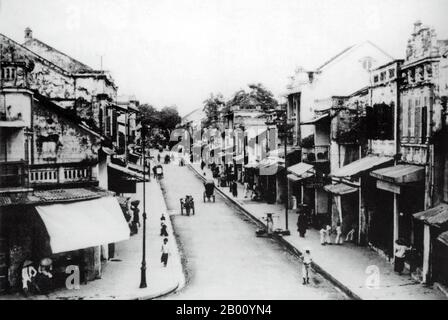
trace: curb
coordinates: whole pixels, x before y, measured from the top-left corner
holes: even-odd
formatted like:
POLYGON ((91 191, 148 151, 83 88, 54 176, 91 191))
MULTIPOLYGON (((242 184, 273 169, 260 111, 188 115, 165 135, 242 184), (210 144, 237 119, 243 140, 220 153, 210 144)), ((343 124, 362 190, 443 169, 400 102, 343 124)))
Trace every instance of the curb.
MULTIPOLYGON (((345 294, 349 297, 355 300, 362 300, 362 298, 352 291, 352 290, 335 278, 316 263, 312 261, 312 269, 323 276, 339 289, 345 294)), ((214 188, 224 197, 235 205, 248 217, 258 226, 264 229, 266 225, 253 215, 238 202, 228 195, 218 187, 214 188)), ((302 258, 302 252, 286 240, 281 236, 273 234, 272 238, 276 240, 291 253, 299 258, 302 258)), ((203 181, 207 180, 189 163, 185 165, 198 177, 203 181)))

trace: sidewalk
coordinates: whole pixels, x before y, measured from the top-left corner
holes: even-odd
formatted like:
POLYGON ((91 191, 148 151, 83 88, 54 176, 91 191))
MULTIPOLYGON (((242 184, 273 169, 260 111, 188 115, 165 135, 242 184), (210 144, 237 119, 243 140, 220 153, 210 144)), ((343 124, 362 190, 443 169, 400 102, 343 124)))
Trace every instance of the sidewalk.
MULTIPOLYGON (((279 237, 279 241, 295 254, 300 255, 306 247, 310 249, 314 264, 314 269, 328 278, 347 294, 355 299, 376 300, 398 299, 402 300, 421 299, 447 299, 444 295, 436 290, 418 283, 407 274, 401 276, 393 272, 393 265, 368 248, 348 243, 338 246, 337 245, 321 246, 318 230, 308 229, 305 238, 300 238, 297 231, 297 214, 291 210, 288 217, 289 230, 292 232, 290 236, 279 237), (379 285, 373 289, 368 287, 371 272, 367 268, 373 266, 378 267, 379 273, 379 285)), ((220 192, 243 210, 260 224, 266 225, 263 219, 269 211, 274 214, 274 228, 285 229, 285 210, 283 204, 268 204, 264 202, 256 202, 244 197, 243 186, 238 182, 238 197, 233 197, 228 187, 218 188, 220 192)), ((192 169, 203 178, 202 172, 206 171, 206 176, 209 180, 213 176, 208 168, 202 171, 199 164, 188 164, 192 169)))
MULTIPOLYGON (((147 229, 146 245, 147 277, 147 288, 139 289, 140 279, 140 271, 142 256, 142 241, 143 227, 140 228, 138 234, 125 241, 116 244, 115 257, 103 265, 102 278, 80 286, 80 290, 71 290, 65 289, 56 291, 46 296, 33 296, 28 299, 38 300, 54 299, 65 300, 96 300, 117 299, 121 300, 152 299, 168 294, 182 287, 185 281, 178 249, 172 231, 171 221, 167 211, 165 202, 159 184, 153 179, 150 183, 146 183, 147 229), (165 213, 168 230, 171 253, 166 269, 160 262, 162 239, 160 235, 160 217, 162 212, 165 213)), ((141 201, 139 206, 141 215, 143 211, 142 182, 137 187, 137 193, 131 195, 132 199, 137 199, 141 201)), ((22 295, 0 296, 0 300, 7 299, 25 299, 22 295)))

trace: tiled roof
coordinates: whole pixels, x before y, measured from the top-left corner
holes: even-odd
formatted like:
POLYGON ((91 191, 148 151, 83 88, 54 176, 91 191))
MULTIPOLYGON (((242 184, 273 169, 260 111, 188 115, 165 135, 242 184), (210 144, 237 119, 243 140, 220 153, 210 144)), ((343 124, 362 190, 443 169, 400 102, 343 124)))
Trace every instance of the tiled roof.
POLYGON ((0 196, 0 206, 17 205, 33 205, 53 203, 68 202, 87 200, 108 196, 115 195, 111 192, 97 187, 92 187, 88 188, 78 188, 62 189, 40 190, 29 193, 21 193, 17 195, 0 196))

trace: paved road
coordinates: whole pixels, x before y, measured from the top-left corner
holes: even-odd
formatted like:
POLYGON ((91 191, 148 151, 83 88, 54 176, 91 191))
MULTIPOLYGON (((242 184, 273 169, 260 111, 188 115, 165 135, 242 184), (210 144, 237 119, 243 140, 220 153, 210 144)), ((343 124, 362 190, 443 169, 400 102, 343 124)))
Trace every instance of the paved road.
POLYGON ((173 217, 174 228, 180 242, 184 266, 187 273, 187 282, 185 288, 174 295, 170 295, 167 299, 345 299, 344 295, 334 288, 332 284, 319 275, 313 273, 312 284, 304 287, 301 283, 301 267, 300 260, 286 251, 272 239, 255 237, 256 226, 227 201, 217 194, 216 203, 202 203, 203 184, 187 167, 180 167, 174 164, 164 166, 164 179, 163 183, 166 193, 168 209, 179 210, 179 199, 186 194, 190 194, 195 198, 196 215, 188 217, 178 214, 173 217))

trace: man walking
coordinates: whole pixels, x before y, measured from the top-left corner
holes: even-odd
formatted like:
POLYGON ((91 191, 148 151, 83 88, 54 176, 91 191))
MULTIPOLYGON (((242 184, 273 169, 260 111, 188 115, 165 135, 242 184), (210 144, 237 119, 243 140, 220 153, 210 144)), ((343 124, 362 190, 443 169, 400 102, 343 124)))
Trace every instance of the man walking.
POLYGON ((309 284, 309 279, 310 271, 312 260, 311 256, 310 251, 309 249, 306 249, 303 257, 302 274, 303 281, 303 285, 309 284))
POLYGON ((168 238, 164 238, 163 243, 161 249, 162 254, 161 257, 161 264, 162 262, 165 268, 167 265, 169 253, 170 253, 168 245, 168 238))

